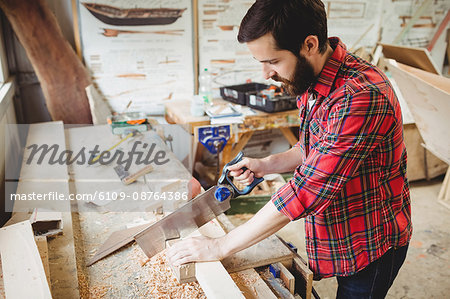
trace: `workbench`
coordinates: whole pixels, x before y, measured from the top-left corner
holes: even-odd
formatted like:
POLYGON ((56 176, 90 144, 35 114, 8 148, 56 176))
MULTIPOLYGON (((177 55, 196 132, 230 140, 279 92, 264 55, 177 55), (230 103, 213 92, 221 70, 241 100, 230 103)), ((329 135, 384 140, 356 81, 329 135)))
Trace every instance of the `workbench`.
MULTIPOLYGON (((179 284, 168 267, 164 254, 158 255, 151 259, 147 258, 138 245, 132 242, 87 268, 86 263, 113 232, 142 225, 148 225, 162 218, 166 210, 170 212, 183 202, 141 201, 137 200, 109 201, 92 199, 84 200, 61 201, 45 208, 57 208, 63 213, 63 234, 48 239, 48 259, 47 274, 53 298, 89 298, 93 297, 122 298, 176 297, 182 294, 202 298, 206 289, 197 283, 179 284)), ((23 163, 17 192, 27 193, 56 191, 65 195, 98 194, 104 191, 104 197, 115 192, 125 194, 174 191, 181 192, 188 192, 191 174, 171 152, 155 131, 147 131, 124 142, 117 148, 125 152, 129 151, 137 141, 155 145, 155 150, 164 151, 169 162, 163 165, 154 165, 154 170, 129 185, 124 185, 113 169, 114 164, 96 165, 89 165, 85 163, 73 163, 68 165, 37 163, 37 157, 33 158, 31 164, 23 163)), ((231 283, 239 288, 246 298, 275 298, 274 294, 253 268, 242 268, 243 263, 260 266, 281 261, 287 266, 295 268, 293 255, 273 236, 229 258, 224 264, 229 269, 234 269, 231 283), (266 261, 262 264, 257 264, 262 260, 266 261)), ((65 128, 61 122, 51 122, 31 126, 26 146, 33 144, 57 144, 60 151, 70 150, 75 154, 84 148, 90 151, 96 144, 103 151, 120 140, 120 136, 111 135, 110 126, 89 126, 65 128)), ((42 207, 42 203, 37 202, 33 203, 16 202, 10 224, 26 220, 32 208, 42 207)), ((216 228, 226 232, 233 228, 223 213, 216 222, 216 228)), ((312 273, 308 273, 310 279, 305 287, 309 299, 312 285, 312 273)), ((24 162, 30 155, 25 149, 24 162)), ((136 171, 135 165, 131 165, 130 172, 136 171)), ((219 282, 215 287, 225 289, 219 282)), ((303 265, 303 270, 309 270, 303 265)), ((214 292, 214 285, 210 289, 214 292)))
MULTIPOLYGON (((220 169, 241 151, 250 139, 254 132, 259 131, 273 129, 279 129, 291 146, 295 144, 299 141, 290 128, 299 127, 298 109, 288 111, 269 113, 254 110, 255 115, 245 115, 242 123, 231 124, 231 138, 223 149, 220 169)), ((190 113, 190 101, 174 101, 170 102, 165 105, 165 117, 168 123, 181 125, 185 130, 193 136, 192 149, 192 153, 197 153, 197 150, 202 148, 196 139, 196 131, 199 127, 211 125, 211 120, 209 116, 202 116, 198 117, 194 116, 190 113)), ((221 99, 214 99, 213 105, 217 105, 229 103, 221 99)), ((199 154, 194 154, 189 166, 190 170, 194 168, 195 158, 199 154)))

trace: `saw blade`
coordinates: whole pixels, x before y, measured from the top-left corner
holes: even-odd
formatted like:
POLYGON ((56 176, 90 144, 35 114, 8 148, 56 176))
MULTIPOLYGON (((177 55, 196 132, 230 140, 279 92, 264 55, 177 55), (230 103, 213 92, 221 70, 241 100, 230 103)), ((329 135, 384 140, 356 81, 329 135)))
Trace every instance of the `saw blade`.
POLYGON ((230 208, 230 201, 226 200, 222 202, 217 201, 214 196, 216 186, 214 186, 165 217, 139 233, 134 238, 146 255, 150 258, 165 249, 167 240, 176 239, 185 237, 230 208))

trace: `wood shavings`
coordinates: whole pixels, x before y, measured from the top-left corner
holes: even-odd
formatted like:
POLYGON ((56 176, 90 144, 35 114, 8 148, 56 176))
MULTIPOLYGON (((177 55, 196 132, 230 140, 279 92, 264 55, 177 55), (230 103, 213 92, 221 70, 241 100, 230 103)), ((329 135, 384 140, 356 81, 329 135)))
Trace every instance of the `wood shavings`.
POLYGON ((257 282, 260 278, 257 274, 255 275, 250 275, 245 273, 239 272, 235 272, 237 273, 231 273, 230 275, 233 280, 234 281, 238 284, 246 286, 250 286, 257 282))
POLYGON ((253 296, 258 299, 258 293, 255 287, 253 286, 261 279, 260 277, 254 270, 252 274, 248 274, 242 271, 240 272, 231 273, 230 275, 232 279, 241 290, 245 289, 252 292, 253 296))
POLYGON ((129 260, 134 261, 139 265, 141 265, 141 261, 147 259, 146 263, 141 266, 143 271, 140 271, 141 276, 137 279, 145 284, 146 292, 143 293, 144 297, 155 298, 178 298, 182 299, 186 298, 206 298, 203 291, 197 282, 181 284, 177 281, 168 264, 164 251, 155 256, 150 259, 147 258, 140 248, 135 244, 129 254, 129 260))

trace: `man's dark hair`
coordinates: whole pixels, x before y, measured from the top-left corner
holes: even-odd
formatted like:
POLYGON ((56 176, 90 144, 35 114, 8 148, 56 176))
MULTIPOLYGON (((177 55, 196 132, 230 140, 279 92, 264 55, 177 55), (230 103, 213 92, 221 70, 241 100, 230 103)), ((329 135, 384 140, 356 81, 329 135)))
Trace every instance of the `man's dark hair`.
POLYGON ((318 36, 320 53, 324 53, 328 44, 327 35, 327 23, 325 7, 322 1, 318 0, 257 0, 250 8, 242 20, 238 35, 238 41, 241 43, 251 42, 270 32, 274 36, 277 48, 291 51, 294 55, 298 56, 302 45, 307 36, 312 35, 318 36))

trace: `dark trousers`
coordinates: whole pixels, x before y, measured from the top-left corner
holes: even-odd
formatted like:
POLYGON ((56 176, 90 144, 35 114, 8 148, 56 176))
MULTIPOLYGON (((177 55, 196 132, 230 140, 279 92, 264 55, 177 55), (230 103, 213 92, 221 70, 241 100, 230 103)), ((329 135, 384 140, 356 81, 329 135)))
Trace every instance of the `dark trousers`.
POLYGON ((394 249, 393 247, 389 250, 380 258, 370 264, 364 269, 351 276, 345 277, 337 277, 338 284, 337 297, 339 299, 350 299, 354 298, 361 299, 372 299, 385 298, 386 295, 406 257, 408 245, 394 249))

